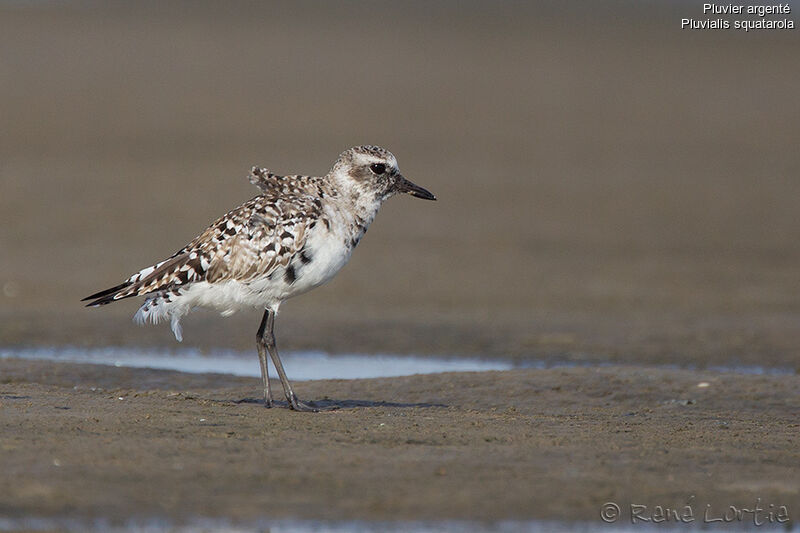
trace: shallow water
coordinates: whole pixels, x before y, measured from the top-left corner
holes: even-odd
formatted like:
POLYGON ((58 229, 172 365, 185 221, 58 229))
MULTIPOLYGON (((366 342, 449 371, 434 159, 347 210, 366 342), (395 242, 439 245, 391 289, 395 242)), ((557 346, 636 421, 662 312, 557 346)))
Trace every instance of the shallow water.
MULTIPOLYGON (((357 379, 451 372, 497 371, 518 368, 599 367, 614 365, 615 363, 599 361, 559 361, 532 359, 516 362, 499 359, 444 357, 425 357, 412 355, 358 354, 331 355, 323 352, 308 351, 304 352, 287 352, 281 356, 288 375, 298 381, 325 379, 357 379)), ((120 367, 163 369, 192 373, 219 373, 249 377, 261 377, 258 362, 255 352, 215 351, 206 353, 195 349, 162 350, 145 348, 106 347, 102 348, 52 347, 31 347, 27 348, 0 348, 0 358, 15 358, 109 365, 120 367)), ((760 375, 792 375, 796 373, 793 368, 732 365, 707 367, 708 371, 760 375)), ((682 368, 692 370, 696 368, 667 365, 668 368, 682 368)), ((270 363, 272 376, 275 371, 270 363)))
MULTIPOLYGON (((110 365, 121 367, 164 369, 193 373, 220 373, 250 377, 261 377, 256 353, 252 352, 218 351, 207 353, 192 349, 162 350, 127 348, 91 348, 51 347, 47 348, 0 349, 0 357, 6 357, 110 365)), ((288 352, 281 356, 287 374, 297 381, 324 379, 356 379, 382 377, 392 377, 431 373, 506 370, 514 368, 513 364, 506 361, 457 358, 442 358, 411 356, 373 355, 331 355, 321 352, 288 352)), ((270 364, 272 375, 274 370, 270 364)))

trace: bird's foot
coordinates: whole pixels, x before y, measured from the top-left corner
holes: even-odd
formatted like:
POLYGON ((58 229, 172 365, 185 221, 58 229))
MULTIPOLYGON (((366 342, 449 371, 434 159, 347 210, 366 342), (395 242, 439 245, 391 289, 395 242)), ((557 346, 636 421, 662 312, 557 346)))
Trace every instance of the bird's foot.
POLYGON ((290 395, 287 399, 290 409, 301 412, 319 412, 319 409, 299 400, 295 395, 290 395))
POLYGON ((269 388, 265 387, 264 392, 264 407, 267 408, 272 408, 275 404, 273 398, 272 392, 269 388))

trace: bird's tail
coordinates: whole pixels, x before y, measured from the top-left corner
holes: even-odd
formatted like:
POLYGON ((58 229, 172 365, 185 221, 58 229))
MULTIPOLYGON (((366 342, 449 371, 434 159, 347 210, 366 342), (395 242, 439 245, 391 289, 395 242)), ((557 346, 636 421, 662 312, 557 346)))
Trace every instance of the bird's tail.
POLYGON ((80 301, 89 301, 87 307, 99 306, 130 297, 152 293, 165 289, 172 285, 179 285, 186 280, 181 278, 180 274, 185 271, 180 269, 190 258, 189 253, 179 252, 168 259, 141 270, 119 285, 99 292, 84 298, 80 301))
POLYGON ((129 287, 133 284, 129 279, 121 284, 85 297, 80 301, 89 301, 85 306, 90 307, 105 305, 117 300, 130 297, 135 295, 135 293, 124 294, 129 287))

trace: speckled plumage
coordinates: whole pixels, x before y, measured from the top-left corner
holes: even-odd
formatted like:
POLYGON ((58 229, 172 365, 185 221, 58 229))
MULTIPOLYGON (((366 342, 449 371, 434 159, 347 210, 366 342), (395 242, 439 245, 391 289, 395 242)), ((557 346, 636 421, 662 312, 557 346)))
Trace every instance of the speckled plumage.
POLYGON ((408 192, 425 197, 423 193, 400 175, 393 155, 380 147, 362 146, 343 152, 326 177, 280 176, 258 167, 252 169, 248 179, 263 192, 219 218, 197 237, 169 258, 137 272, 120 285, 88 297, 89 305, 103 305, 128 297, 144 295, 148 297, 136 315, 137 321, 144 323, 171 319, 176 338, 181 339, 179 319, 197 305, 213 307, 228 315, 242 307, 262 307, 277 310, 282 301, 324 283, 344 265, 385 199, 397 192, 408 192), (372 175, 369 164, 384 165, 387 169, 383 176, 372 175))
POLYGON ((180 319, 195 307, 210 307, 228 315, 244 308, 261 308, 274 315, 283 301, 321 285, 333 277, 346 264, 384 200, 401 191, 426 199, 435 199, 432 194, 406 180, 399 172, 395 157, 383 148, 372 146, 359 146, 343 152, 325 177, 279 176, 256 166, 252 170, 248 178, 262 193, 217 219, 202 233, 172 256, 134 274, 121 284, 87 297, 90 306, 97 306, 134 296, 147 297, 133 318, 140 323, 170 320, 176 339, 182 340, 180 319))

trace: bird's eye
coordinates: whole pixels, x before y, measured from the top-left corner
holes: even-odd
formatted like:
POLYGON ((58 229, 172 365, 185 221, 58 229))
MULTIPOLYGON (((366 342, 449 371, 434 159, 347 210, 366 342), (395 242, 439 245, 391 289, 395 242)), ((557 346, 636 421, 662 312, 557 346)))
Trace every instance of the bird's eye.
POLYGON ((374 174, 379 175, 383 174, 386 170, 386 166, 383 164, 378 163, 370 165, 371 170, 374 174))

